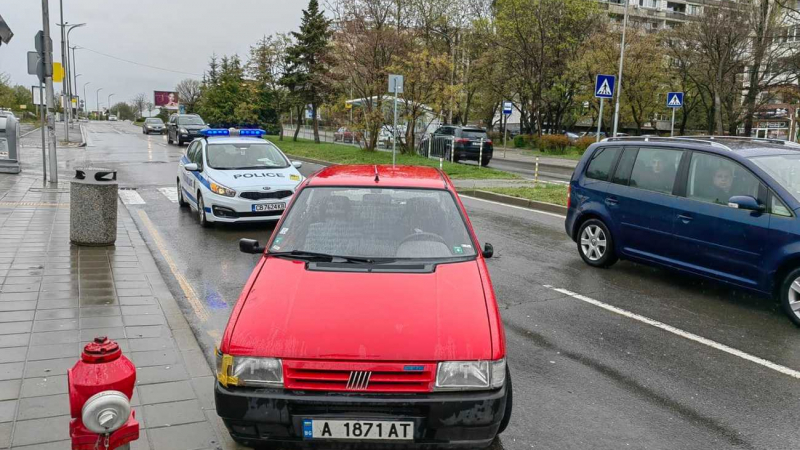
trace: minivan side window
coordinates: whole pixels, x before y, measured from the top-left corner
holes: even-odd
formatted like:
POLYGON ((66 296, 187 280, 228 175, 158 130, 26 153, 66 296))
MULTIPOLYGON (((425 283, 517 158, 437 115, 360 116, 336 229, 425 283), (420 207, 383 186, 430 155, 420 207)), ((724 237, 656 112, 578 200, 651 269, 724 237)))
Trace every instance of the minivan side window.
POLYGON ((640 148, 636 157, 630 179, 629 186, 667 194, 672 194, 676 177, 682 156, 684 151, 675 149, 649 148, 640 148))
POLYGON ((691 199, 706 202, 727 205, 730 198, 734 196, 749 196, 758 199, 760 182, 751 172, 741 165, 727 158, 701 152, 694 152, 690 163, 686 196, 691 199))
POLYGON ((592 156, 586 170, 586 177, 588 178, 607 181, 619 151, 619 148, 606 148, 598 148, 592 156))
POLYGON ((628 185, 631 173, 637 154, 638 148, 626 148, 620 158, 616 169, 611 181, 616 184, 628 185))

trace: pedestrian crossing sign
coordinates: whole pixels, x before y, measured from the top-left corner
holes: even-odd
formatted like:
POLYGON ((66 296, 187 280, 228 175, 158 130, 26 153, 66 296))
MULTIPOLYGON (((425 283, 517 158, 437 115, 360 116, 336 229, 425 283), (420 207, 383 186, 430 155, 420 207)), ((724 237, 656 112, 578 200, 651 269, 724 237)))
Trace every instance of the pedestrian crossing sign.
POLYGON ((669 92, 667 95, 667 107, 672 108, 679 108, 683 106, 684 94, 683 92, 669 92))
POLYGON ((595 97, 600 98, 606 98, 610 99, 613 98, 615 87, 615 76, 611 75, 603 75, 599 74, 596 78, 595 93, 595 97))

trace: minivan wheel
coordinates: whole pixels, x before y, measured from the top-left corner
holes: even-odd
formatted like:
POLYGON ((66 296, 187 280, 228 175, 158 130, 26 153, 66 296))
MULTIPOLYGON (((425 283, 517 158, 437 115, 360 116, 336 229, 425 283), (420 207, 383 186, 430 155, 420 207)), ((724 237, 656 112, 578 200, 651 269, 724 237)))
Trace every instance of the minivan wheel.
POLYGON ((577 246, 581 257, 588 264, 594 267, 600 267, 604 268, 613 265, 618 259, 615 253, 611 234, 606 226, 601 220, 595 219, 589 219, 581 225, 578 234, 577 246))
POLYGON ((782 283, 780 291, 780 297, 782 306, 785 312, 796 326, 800 326, 800 268, 797 268, 787 274, 782 283))

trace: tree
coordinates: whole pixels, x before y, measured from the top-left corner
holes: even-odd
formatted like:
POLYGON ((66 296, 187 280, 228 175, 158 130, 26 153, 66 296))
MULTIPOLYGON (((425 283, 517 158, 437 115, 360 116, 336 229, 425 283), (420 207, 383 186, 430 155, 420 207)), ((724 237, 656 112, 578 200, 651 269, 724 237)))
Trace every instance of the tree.
POLYGON ((116 115, 119 119, 124 120, 135 120, 136 116, 136 110, 132 106, 125 102, 119 102, 113 106, 109 109, 110 113, 116 115))
POLYGON ((319 124, 318 109, 329 97, 329 87, 328 78, 330 71, 330 48, 329 43, 331 36, 330 23, 320 9, 318 0, 309 0, 308 8, 304 10, 299 32, 291 32, 296 42, 287 49, 289 62, 295 67, 295 84, 299 86, 304 98, 311 106, 315 142, 319 144, 319 124))
POLYGON ((197 109, 208 123, 221 127, 232 127, 254 123, 253 109, 248 104, 251 91, 244 78, 244 70, 240 59, 236 54, 230 57, 223 56, 217 65, 216 56, 212 56, 208 71, 206 75, 206 83, 202 90, 202 95, 197 105, 197 109))
POLYGON ((181 81, 176 85, 175 90, 177 93, 180 104, 184 105, 186 109, 186 113, 195 113, 197 102, 199 101, 201 94, 201 83, 196 80, 187 78, 181 81))
POLYGON ((280 83, 286 67, 286 50, 290 42, 288 37, 279 33, 274 36, 264 36, 255 46, 251 46, 249 60, 247 66, 247 73, 253 84, 253 100, 254 112, 260 123, 267 127, 278 128, 281 140, 283 136, 280 114, 286 107, 286 89, 280 83))
POLYGON ((134 109, 138 112, 138 117, 143 117, 143 112, 147 103, 147 97, 145 93, 138 93, 132 100, 131 104, 134 109))
POLYGON ((145 108, 148 112, 148 117, 152 117, 152 112, 155 107, 153 103, 149 101, 147 101, 144 106, 144 110, 145 108))

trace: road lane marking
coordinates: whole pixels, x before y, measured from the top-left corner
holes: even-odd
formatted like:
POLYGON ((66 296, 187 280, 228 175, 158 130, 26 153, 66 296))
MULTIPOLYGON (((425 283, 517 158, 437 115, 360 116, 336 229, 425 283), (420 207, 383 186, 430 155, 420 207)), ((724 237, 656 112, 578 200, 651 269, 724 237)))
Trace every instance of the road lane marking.
POLYGON ((718 350, 754 363, 796 379, 800 379, 800 371, 795 370, 778 364, 717 342, 707 338, 685 331, 675 327, 599 301, 565 289, 558 288, 548 285, 543 285, 544 287, 598 307, 614 313, 646 324, 660 329, 684 338, 718 350))
POLYGON ((178 203, 177 187, 164 187, 162 188, 158 188, 158 191, 162 193, 163 195, 173 203, 178 203))
POLYGON ((534 209, 501 203, 493 201, 475 197, 474 197, 460 193, 459 194, 460 197, 464 197, 469 199, 493 204, 500 206, 517 209, 525 211, 530 212, 546 215, 563 219, 566 219, 566 216, 534 209))
POLYGON ((206 322, 211 316, 188 281, 183 275, 169 252, 163 239, 145 211, 140 209, 138 213, 144 225, 152 237, 156 246, 169 267, 171 272, 178 282, 190 305, 198 318, 202 322, 206 322))
POLYGON ((122 189, 117 192, 121 200, 122 199, 123 203, 127 205, 136 205, 147 204, 144 200, 135 190, 127 189, 122 189))

